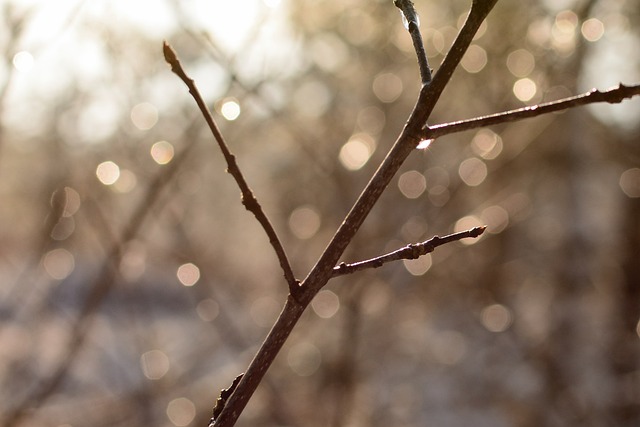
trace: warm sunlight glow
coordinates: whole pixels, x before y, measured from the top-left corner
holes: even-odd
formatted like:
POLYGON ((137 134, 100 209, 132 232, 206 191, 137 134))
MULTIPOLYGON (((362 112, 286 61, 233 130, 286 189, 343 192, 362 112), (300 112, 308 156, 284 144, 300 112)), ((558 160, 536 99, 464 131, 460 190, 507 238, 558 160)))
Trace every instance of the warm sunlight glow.
POLYGON ((293 234, 298 238, 302 240, 308 239, 314 236, 320 228, 321 222, 320 214, 318 212, 312 205, 306 205, 297 208, 292 212, 289 218, 289 227, 293 234))
POLYGON ((416 148, 419 149, 426 149, 431 145, 434 140, 435 139, 426 139, 428 140, 423 140, 419 142, 416 148))
POLYGON ((144 376, 151 380, 158 380, 165 376, 165 374, 169 371, 170 363, 168 356, 163 352, 159 350, 152 350, 143 354, 140 358, 140 363, 144 376))
POLYGON ((487 53, 485 49, 477 45, 471 45, 468 49, 461 61, 461 65, 467 72, 472 73, 477 73, 481 71, 486 65, 488 60, 487 53))
POLYGON ((73 271, 75 267, 75 262, 74 257, 68 250, 61 248, 48 251, 43 258, 42 263, 47 274, 53 279, 58 280, 62 280, 68 277, 73 271))
POLYGON ((374 79, 372 88, 374 93, 379 100, 385 103, 391 103, 398 99, 403 90, 403 84, 401 79, 396 74, 390 73, 381 73, 374 79))
POLYGON ((221 102, 220 107, 220 113, 226 120, 233 121, 237 119, 240 115, 241 111, 240 105, 237 99, 233 98, 226 98, 221 102))
POLYGON ((476 157, 465 159, 460 165, 458 171, 460 177, 466 185, 474 187, 479 185, 486 179, 488 172, 487 168, 484 162, 476 157))
POLYGON ((138 129, 143 130, 148 130, 152 128, 157 123, 158 119, 158 111, 156 107, 152 104, 147 102, 143 102, 136 105, 132 108, 130 117, 132 122, 138 129))
POLYGON ((406 197, 410 199, 415 199, 421 196, 426 189, 426 179, 423 174, 415 170, 411 170, 406 172, 401 175, 398 180, 398 187, 402 194, 406 197))
POLYGON ((342 147, 339 154, 339 159, 341 163, 346 169, 354 171, 360 169, 367 163, 374 151, 376 146, 375 142, 372 137, 366 134, 355 134, 342 147))
POLYGON ((481 315, 481 320, 484 327, 491 332, 503 332, 510 326, 512 319, 511 311, 503 305, 499 304, 493 304, 483 309, 481 315))
POLYGON ((505 209, 498 205, 494 205, 484 209, 481 214, 480 217, 483 223, 487 225, 487 232, 493 234, 497 234, 504 230, 507 226, 509 222, 509 214, 505 209))
POLYGON ((112 161, 106 161, 99 164, 96 169, 96 175, 98 179, 102 184, 107 185, 112 185, 119 179, 120 175, 120 169, 118 165, 112 161))
POLYGON ((32 68, 34 64, 34 59, 31 53, 24 51, 20 51, 14 55, 13 60, 13 64, 17 71, 25 73, 29 72, 32 68))
POLYGON ((535 96, 537 91, 537 87, 536 83, 532 80, 528 78, 524 78, 515 82, 513 89, 514 94, 520 101, 525 102, 531 100, 535 96))
POLYGON ((622 190, 628 197, 632 198, 636 198, 640 197, 640 168, 632 168, 627 170, 622 173, 619 180, 619 184, 622 190))
POLYGON ((155 162, 161 165, 164 165, 168 163, 173 159, 174 155, 174 148, 172 144, 166 141, 162 140, 157 142, 153 144, 150 150, 151 156, 155 162))
POLYGON ((191 263, 187 263, 180 266, 177 271, 177 277, 182 285, 189 287, 195 285, 199 281, 200 277, 200 270, 195 264, 191 263))
POLYGON ((604 34, 605 28, 603 22, 596 18, 590 18, 583 23, 581 27, 581 33, 586 40, 590 42, 595 42, 599 40, 604 34))
POLYGON ((474 152, 481 157, 488 160, 495 159, 502 151, 503 147, 502 138, 494 132, 488 129, 481 129, 476 133, 471 142, 471 147, 474 152))
POLYGON ((411 275, 415 276, 419 276, 423 275, 431 268, 432 264, 432 259, 431 254, 426 254, 416 259, 409 260, 407 259, 403 260, 403 264, 405 268, 411 275))
POLYGON ((196 416, 196 408, 193 402, 186 398, 182 397, 173 400, 167 405, 166 414, 170 421, 177 427, 184 427, 190 424, 196 416))
POLYGON ((528 76, 534 69, 535 65, 535 59, 532 53, 527 50, 523 49, 519 49, 510 53, 507 57, 506 65, 509 70, 514 76, 520 78, 528 76))
MULTIPOLYGON (((454 228, 453 232, 460 232, 471 229, 475 227, 484 226, 484 222, 479 218, 475 216, 471 215, 462 218, 456 222, 454 228)), ((476 238, 463 239, 459 242, 464 245, 472 245, 477 243, 482 240, 486 233, 476 238)))
POLYGON ((329 290, 321 290, 314 298, 311 303, 313 311, 320 317, 326 319, 333 317, 338 311, 340 307, 340 303, 338 295, 333 292, 329 290))

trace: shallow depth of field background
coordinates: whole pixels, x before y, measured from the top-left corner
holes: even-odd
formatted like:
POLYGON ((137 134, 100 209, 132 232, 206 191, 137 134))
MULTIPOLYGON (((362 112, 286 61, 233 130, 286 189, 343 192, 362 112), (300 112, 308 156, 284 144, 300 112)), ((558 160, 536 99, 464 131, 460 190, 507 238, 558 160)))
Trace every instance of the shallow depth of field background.
MULTIPOLYGON (((391 0, 315 0, 2 1, 0 33, 0 399, 0 415, 22 404, 28 410, 16 426, 206 426, 216 396, 245 368, 279 313, 288 289, 264 232, 240 203, 239 192, 193 100, 162 59, 161 42, 168 39, 209 104, 251 186, 282 239, 298 279, 303 279, 400 131, 417 96, 420 80, 410 39, 391 0), (80 318, 88 336, 60 382, 44 399, 29 399, 60 364, 80 318)), ((415 242, 486 223, 488 231, 479 239, 444 246, 424 258, 332 280, 308 309, 239 421, 238 426, 387 426, 492 427, 640 425, 640 99, 613 106, 595 106, 441 138, 410 156, 344 255, 345 262, 370 258, 415 242)), ((640 82, 640 7, 635 0, 538 0, 525 3, 502 0, 483 25, 430 120, 436 124, 558 99, 592 89, 640 82)), ((416 0, 431 67, 437 69, 466 14, 470 1, 416 0)))

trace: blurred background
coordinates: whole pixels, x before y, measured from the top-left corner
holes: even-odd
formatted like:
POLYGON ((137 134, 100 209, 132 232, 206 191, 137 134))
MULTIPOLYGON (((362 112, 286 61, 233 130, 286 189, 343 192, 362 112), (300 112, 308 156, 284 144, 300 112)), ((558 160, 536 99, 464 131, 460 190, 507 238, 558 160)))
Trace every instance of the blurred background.
MULTIPOLYGON (((304 278, 400 131, 418 95, 419 75, 410 39, 391 0, 159 0, 153 1, 3 0, 0 37, 0 357, 2 426, 206 426, 218 392, 246 367, 277 316, 288 290, 263 230, 240 203, 239 193, 201 116, 183 83, 168 70, 161 53, 162 40, 168 39, 209 104, 248 181, 284 243, 298 279, 304 278)), ((483 237, 445 246, 422 258, 332 280, 306 312, 239 421, 238 426, 639 426, 640 416, 640 99, 614 105, 599 105, 440 138, 410 156, 345 253, 346 263, 376 256, 410 243, 483 224, 489 226, 483 237)), ((563 98, 589 89, 640 83, 640 6, 635 0, 500 1, 478 34, 434 112, 431 125, 563 98)), ((428 56, 436 70, 468 12, 469 1, 416 0, 428 56)))

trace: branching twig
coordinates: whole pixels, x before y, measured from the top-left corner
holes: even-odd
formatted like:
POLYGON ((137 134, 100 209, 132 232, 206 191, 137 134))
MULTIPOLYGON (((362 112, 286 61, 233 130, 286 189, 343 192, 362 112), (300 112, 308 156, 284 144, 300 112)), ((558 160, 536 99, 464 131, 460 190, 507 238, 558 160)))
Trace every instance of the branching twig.
POLYGON ((404 128, 388 154, 352 208, 315 265, 302 283, 302 292, 297 300, 288 298, 283 310, 263 344, 250 364, 245 374, 214 423, 214 427, 229 427, 233 426, 295 325, 305 309, 320 289, 329 281, 333 274, 333 270, 342 254, 397 171, 422 138, 422 129, 455 69, 469 46, 482 22, 498 0, 473 0, 470 13, 450 51, 430 84, 423 85, 416 104, 404 128))
POLYGON ((476 238, 483 234, 486 229, 485 225, 464 231, 450 234, 443 237, 435 236, 428 240, 420 243, 410 244, 397 250, 381 256, 367 260, 349 264, 345 263, 341 263, 333 269, 333 277, 350 274, 367 269, 378 268, 389 262, 405 259, 416 259, 426 254, 433 252, 438 246, 465 238, 476 238))
POLYGON ((620 103, 625 99, 640 95, 640 85, 626 86, 620 83, 618 87, 604 91, 594 89, 586 93, 559 100, 494 114, 471 119, 442 124, 423 128, 423 139, 434 139, 438 137, 450 134, 498 124, 520 120, 588 104, 601 102, 612 103, 620 103))
POLYGON ((240 188, 242 196, 242 204, 254 215, 265 231, 276 254, 289 287, 289 291, 295 299, 300 292, 299 283, 295 278, 286 253, 272 225, 253 194, 237 164, 235 157, 229 149, 220 131, 203 99, 193 81, 184 71, 175 52, 168 43, 164 42, 163 51, 166 62, 171 66, 171 70, 186 84, 216 140, 228 165, 227 172, 231 174, 240 188))

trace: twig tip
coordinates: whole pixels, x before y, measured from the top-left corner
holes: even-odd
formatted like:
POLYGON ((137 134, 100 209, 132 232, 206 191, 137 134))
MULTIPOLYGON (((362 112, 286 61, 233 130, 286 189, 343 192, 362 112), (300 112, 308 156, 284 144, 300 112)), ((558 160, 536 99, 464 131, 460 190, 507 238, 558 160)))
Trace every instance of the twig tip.
POLYGON ((165 60, 168 64, 173 65, 178 61, 176 53, 166 40, 164 40, 163 43, 163 52, 165 60))

